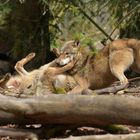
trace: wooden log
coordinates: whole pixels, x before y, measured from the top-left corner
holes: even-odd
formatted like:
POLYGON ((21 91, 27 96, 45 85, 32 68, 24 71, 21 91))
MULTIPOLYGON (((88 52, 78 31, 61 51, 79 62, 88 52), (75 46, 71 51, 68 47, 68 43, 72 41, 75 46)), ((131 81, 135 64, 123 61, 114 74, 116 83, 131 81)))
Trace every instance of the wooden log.
POLYGON ((8 97, 1 95, 0 98, 0 124, 7 124, 11 123, 18 124, 31 124, 35 123, 40 124, 67 124, 82 125, 91 126, 98 125, 121 124, 136 125, 140 125, 140 108, 139 104, 140 102, 140 98, 134 97, 121 96, 99 95, 95 96, 87 95, 46 95, 46 96, 30 98, 24 99, 12 97, 8 97))
POLYGON ((132 134, 118 135, 113 135, 109 134, 105 135, 100 135, 86 136, 72 137, 74 136, 67 138, 55 138, 50 140, 140 140, 140 133, 135 133, 137 134, 132 134))
POLYGON ((38 140, 38 138, 36 134, 32 132, 26 131, 28 130, 21 129, 7 128, 0 128, 0 137, 5 137, 9 136, 11 138, 17 138, 22 139, 20 138, 24 139, 22 138, 27 139, 34 140, 38 140))

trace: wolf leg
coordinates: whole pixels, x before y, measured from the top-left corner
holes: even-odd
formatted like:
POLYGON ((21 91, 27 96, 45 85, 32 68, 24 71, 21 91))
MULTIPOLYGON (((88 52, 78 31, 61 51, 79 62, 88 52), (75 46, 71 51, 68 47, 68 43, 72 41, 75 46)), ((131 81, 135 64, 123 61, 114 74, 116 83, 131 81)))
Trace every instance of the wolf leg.
POLYGON ((138 51, 134 51, 134 53, 135 59, 133 64, 131 68, 136 72, 140 74, 140 49, 136 50, 138 51))
POLYGON ((66 65, 62 67, 51 67, 51 66, 45 69, 44 70, 44 74, 51 75, 49 76, 54 76, 65 73, 67 71, 71 69, 72 69, 76 62, 77 61, 72 60, 74 61, 72 61, 66 65))
POLYGON ((0 87, 5 88, 6 88, 6 85, 9 80, 11 77, 12 76, 8 73, 1 79, 0 80, 0 87))
POLYGON ((24 58, 17 62, 15 66, 15 70, 17 71, 19 75, 23 76, 28 74, 28 73, 24 68, 23 66, 35 57, 35 53, 31 53, 29 54, 24 58))
POLYGON ((133 54, 133 50, 128 48, 125 48, 125 49, 114 51, 110 53, 109 59, 109 63, 111 71, 114 76, 119 79, 122 84, 127 84, 128 82, 128 80, 124 74, 125 71, 133 64, 134 60, 133 54))
POLYGON ((68 94, 82 94, 82 93, 85 89, 89 88, 89 83, 87 79, 80 77, 77 75, 75 75, 74 78, 77 84, 73 89, 68 92, 68 94))

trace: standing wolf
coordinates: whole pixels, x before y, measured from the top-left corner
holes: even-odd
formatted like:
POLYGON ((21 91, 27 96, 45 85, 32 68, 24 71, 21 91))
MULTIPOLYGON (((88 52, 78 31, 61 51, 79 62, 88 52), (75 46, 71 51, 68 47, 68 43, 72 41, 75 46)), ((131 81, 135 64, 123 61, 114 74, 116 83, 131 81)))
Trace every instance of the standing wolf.
POLYGON ((123 84, 127 84, 128 80, 124 74, 124 73, 128 68, 132 68, 136 72, 140 73, 140 41, 136 39, 119 39, 114 41, 108 45, 98 52, 98 54, 94 56, 95 55, 88 54, 86 53, 84 47, 79 46, 74 44, 78 42, 73 41, 69 41, 59 50, 57 50, 57 55, 59 56, 57 60, 57 63, 62 66, 67 64, 74 59, 78 60, 74 67, 70 70, 69 69, 69 73, 77 82, 78 83, 76 87, 72 89, 73 90, 68 93, 80 93, 85 89, 89 88, 92 89, 96 89, 103 88, 111 84, 116 80, 118 79, 123 84))

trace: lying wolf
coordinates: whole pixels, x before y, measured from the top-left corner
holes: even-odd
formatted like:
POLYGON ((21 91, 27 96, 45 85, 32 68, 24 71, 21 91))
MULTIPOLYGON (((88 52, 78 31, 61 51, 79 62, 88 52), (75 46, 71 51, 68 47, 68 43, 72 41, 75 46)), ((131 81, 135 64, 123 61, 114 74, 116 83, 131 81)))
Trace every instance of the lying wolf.
MULTIPOLYGON (((39 69, 36 69, 30 72, 28 72, 24 69, 24 65, 30 61, 35 57, 35 53, 31 53, 24 58, 16 63, 15 68, 15 69, 19 75, 14 76, 10 77, 11 76, 7 75, 2 79, 0 81, 0 87, 10 89, 14 92, 18 93, 31 94, 36 94, 37 95, 49 93, 63 92, 67 92, 62 88, 63 86, 65 87, 67 86, 65 81, 68 79, 72 82, 72 78, 64 73, 74 66, 75 62, 73 61, 62 67, 58 67, 55 60, 51 62, 50 63, 40 67, 39 69), (60 90, 61 88, 61 92, 56 90, 60 90)), ((74 80, 73 82, 73 86, 75 84, 74 80)))
POLYGON ((84 47, 82 47, 79 45, 75 45, 76 43, 78 44, 78 42, 72 41, 68 41, 61 49, 56 51, 57 53, 58 58, 56 61, 59 65, 63 66, 68 64, 69 63, 73 60, 77 60, 77 62, 72 69, 69 70, 69 75, 70 75, 76 80, 77 84, 69 93, 80 93, 84 90, 88 88, 93 89, 97 89, 106 87, 111 84, 116 80, 118 79, 122 84, 127 84, 128 80, 124 74, 124 73, 128 68, 132 68, 136 72, 140 73, 140 41, 136 39, 119 39, 114 41, 105 47, 101 50, 99 52, 97 55, 87 54, 84 47))

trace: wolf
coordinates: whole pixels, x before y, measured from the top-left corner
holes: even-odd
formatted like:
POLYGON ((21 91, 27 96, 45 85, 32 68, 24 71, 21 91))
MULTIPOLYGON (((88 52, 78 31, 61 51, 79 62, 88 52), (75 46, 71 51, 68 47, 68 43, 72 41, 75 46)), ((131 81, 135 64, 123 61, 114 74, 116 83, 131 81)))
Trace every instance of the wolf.
MULTIPOLYGON (((64 73, 73 67, 75 62, 73 61, 64 66, 58 67, 56 61, 57 60, 54 60, 51 62, 42 66, 38 69, 28 72, 24 69, 24 65, 30 61, 35 57, 35 53, 30 53, 24 58, 16 63, 15 68, 18 74, 14 76, 10 76, 8 73, 3 79, 0 80, 0 87, 3 88, 9 89, 16 93, 23 93, 27 95, 28 94, 36 94, 37 96, 41 94, 52 93, 58 92, 57 91, 59 87, 59 91, 60 90, 60 85, 62 89, 63 86, 66 86, 66 82, 65 84, 66 79, 73 79, 64 73), (55 86, 54 84, 55 82, 55 86), (43 92, 45 93, 42 93, 43 92)), ((65 89, 63 92, 66 92, 65 89)), ((62 90, 60 91, 62 92, 62 90)))
POLYGON ((95 89, 104 88, 108 86, 118 79, 119 80, 121 84, 126 84, 128 83, 128 79, 126 77, 124 73, 128 68, 130 68, 139 73, 140 73, 140 40, 134 39, 117 39, 106 46, 102 49, 95 55, 91 53, 86 53, 86 48, 82 47, 78 41, 76 41, 72 40, 65 43, 63 47, 62 47, 56 51, 57 53, 58 59, 57 57, 56 63, 60 65, 61 66, 67 65, 69 63, 73 60, 77 60, 75 65, 68 72, 76 81, 78 84, 68 93, 80 93, 86 89, 88 88, 93 89, 95 89))
POLYGON ((17 89, 21 92, 28 93, 27 90, 35 92, 38 95, 43 92, 46 93, 52 93, 52 92, 56 93, 57 91, 67 93, 65 92, 72 93, 80 93, 88 88, 93 89, 103 88, 111 84, 116 80, 119 79, 122 84, 127 84, 128 81, 123 72, 130 67, 136 71, 140 73, 140 66, 139 62, 140 54, 140 41, 135 39, 120 39, 115 41, 114 41, 105 47, 96 55, 92 53, 84 47, 82 47, 78 41, 69 41, 64 44, 60 49, 56 49, 55 52, 58 58, 51 62, 37 69, 30 72, 26 71, 23 66, 32 59, 36 54, 32 53, 16 63, 15 68, 19 75, 11 78, 6 77, 0 81, 0 86, 5 87, 17 89))

